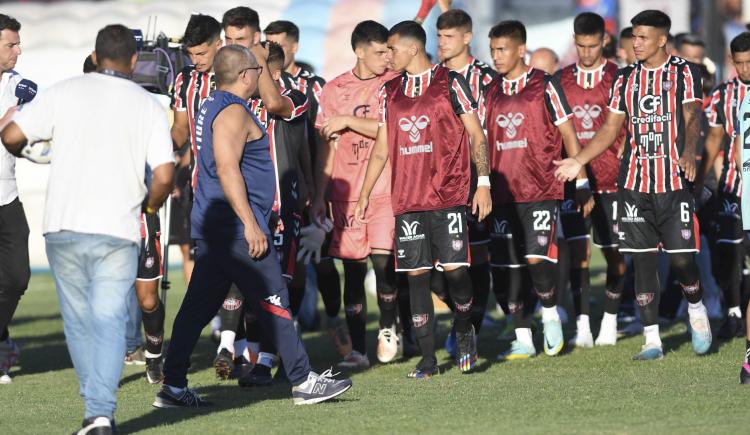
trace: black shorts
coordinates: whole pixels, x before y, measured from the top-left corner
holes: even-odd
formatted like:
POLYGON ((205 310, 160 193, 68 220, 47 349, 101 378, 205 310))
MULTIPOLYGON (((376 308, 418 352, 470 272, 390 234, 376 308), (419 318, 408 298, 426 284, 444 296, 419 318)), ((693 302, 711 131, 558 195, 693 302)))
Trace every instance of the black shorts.
POLYGON ((542 258, 553 262, 557 261, 556 225, 559 206, 559 200, 548 200, 539 202, 525 203, 515 203, 495 205, 492 212, 491 253, 491 265, 495 267, 519 267, 525 265, 527 258, 542 258))
MULTIPOLYGON (((190 216, 192 205, 190 201, 181 198, 171 200, 169 236, 169 245, 192 245, 190 216)), ((183 196, 188 193, 183 191, 183 196)))
POLYGON ((296 259, 300 234, 300 228, 302 220, 301 216, 294 212, 293 214, 280 216, 284 227, 282 232, 273 234, 272 237, 277 256, 281 266, 282 274, 287 279, 291 280, 294 275, 297 261, 296 259))
POLYGON ((660 249, 670 253, 689 252, 699 252, 699 224, 694 212, 694 201, 693 194, 687 189, 663 193, 642 193, 621 188, 617 208, 620 251, 625 252, 654 252, 660 249))
POLYGON ((560 203, 560 214, 561 230, 557 236, 569 242, 586 239, 590 238, 591 226, 591 221, 590 217, 584 218, 583 213, 578 210, 575 200, 566 196, 566 199, 560 203))
POLYGON ((138 267, 137 280, 142 281, 152 281, 160 279, 163 274, 161 256, 161 244, 160 240, 161 234, 159 217, 158 213, 150 214, 141 213, 141 244, 139 256, 138 267))
POLYGON ((440 268, 447 265, 470 265, 468 229, 467 224, 467 206, 457 206, 440 210, 415 212, 406 213, 396 216, 395 222, 396 232, 395 238, 396 258, 396 271, 408 271, 424 269, 440 268))
POLYGON ((738 244, 742 243, 745 236, 742 225, 741 208, 741 204, 740 200, 737 196, 728 193, 720 192, 718 197, 719 202, 715 220, 715 236, 716 243, 734 244, 738 244))
POLYGON ((590 216, 593 229, 593 244, 600 248, 616 248, 620 245, 618 241, 619 237, 616 215, 618 192, 604 192, 602 193, 594 193, 594 198, 595 204, 590 216))
POLYGON ((489 220, 478 221, 476 216, 471 213, 470 214, 467 209, 467 215, 469 239, 470 246, 477 245, 488 244, 490 241, 490 232, 487 224, 489 220))

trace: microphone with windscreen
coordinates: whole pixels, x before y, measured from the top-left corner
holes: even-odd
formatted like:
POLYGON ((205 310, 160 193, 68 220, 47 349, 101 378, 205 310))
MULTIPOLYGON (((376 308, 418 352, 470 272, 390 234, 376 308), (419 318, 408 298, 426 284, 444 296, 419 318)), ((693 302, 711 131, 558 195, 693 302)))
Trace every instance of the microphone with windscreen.
POLYGON ((33 81, 26 79, 22 79, 17 85, 15 91, 15 95, 18 100, 18 105, 24 104, 29 102, 33 100, 37 93, 37 85, 33 81))

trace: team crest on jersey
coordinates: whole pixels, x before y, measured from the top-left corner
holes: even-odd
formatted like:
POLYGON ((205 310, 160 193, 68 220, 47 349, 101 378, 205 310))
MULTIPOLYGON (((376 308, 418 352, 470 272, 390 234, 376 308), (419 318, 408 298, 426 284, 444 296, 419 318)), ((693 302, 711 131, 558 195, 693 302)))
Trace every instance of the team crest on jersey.
POLYGON ((682 229, 681 231, 681 235, 684 240, 690 240, 690 239, 692 236, 692 231, 689 229, 682 229))
POLYGON ((463 247, 463 241, 459 239, 454 239, 456 240, 452 240, 452 244, 451 245, 453 250, 457 252, 461 250, 463 247))
POLYGON ((505 130, 505 133, 508 138, 511 139, 515 138, 517 131, 517 127, 520 127, 525 119, 523 114, 519 112, 520 113, 515 113, 501 114, 497 116, 496 121, 499 126, 505 130))
POLYGON ((537 241, 540 246, 545 246, 547 245, 549 241, 549 237, 546 235, 538 235, 537 237, 537 241))
POLYGON ((145 267, 149 269, 153 267, 154 263, 154 257, 147 257, 145 261, 145 267))
POLYGON ((409 118, 399 118, 399 126, 402 131, 408 132, 409 136, 409 140, 413 143, 418 143, 421 138, 421 132, 428 126, 430 122, 429 118, 425 115, 423 115, 418 118, 414 115, 409 118))
POLYGON ((662 81, 662 88, 666 91, 668 91, 672 89, 673 83, 672 81, 662 81))
POLYGON ((581 126, 585 129, 590 130, 594 125, 594 119, 598 118, 602 112, 602 107, 596 104, 593 105, 585 104, 582 106, 577 105, 572 108, 575 117, 581 120, 581 126))

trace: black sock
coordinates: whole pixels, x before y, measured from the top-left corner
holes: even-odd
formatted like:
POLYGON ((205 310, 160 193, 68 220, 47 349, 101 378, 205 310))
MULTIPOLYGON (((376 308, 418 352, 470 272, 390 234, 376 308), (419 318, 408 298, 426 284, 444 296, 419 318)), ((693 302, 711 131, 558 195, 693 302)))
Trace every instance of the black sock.
POLYGON ((352 343, 352 349, 362 354, 366 354, 365 338, 366 332, 366 300, 364 286, 364 280, 367 273, 367 262, 348 261, 344 263, 344 273, 345 277, 344 290, 344 300, 346 320, 352 343))
POLYGON ((490 287, 490 266, 488 262, 484 262, 480 264, 473 264, 469 269, 472 284, 474 299, 472 309, 471 320, 477 334, 479 333, 484 317, 486 310, 490 287))
POLYGON ((381 329, 385 328, 389 328, 396 324, 397 313, 396 313, 398 294, 396 288, 396 275, 394 267, 394 259, 392 255, 382 254, 371 254, 370 258, 372 263, 376 279, 376 290, 378 298, 378 304, 380 312, 379 325, 381 329))
POLYGON ((470 331, 472 324, 473 293, 471 279, 468 272, 467 267, 460 267, 456 269, 443 272, 448 282, 448 289, 454 309, 454 326, 457 333, 466 333, 470 331))
POLYGON ((412 316, 412 324, 421 353, 423 358, 431 358, 436 361, 435 352, 435 347, 433 330, 434 316, 434 308, 431 296, 430 285, 430 273, 424 273, 419 275, 409 275, 408 277, 412 316))
POLYGON ((572 268, 570 271, 571 292, 573 296, 574 308, 576 316, 590 314, 590 277, 588 268, 572 268))
POLYGON ((658 312, 660 296, 660 288, 657 269, 657 257, 656 253, 646 252, 648 253, 634 253, 633 255, 635 278, 635 300, 640 309, 641 319, 644 326, 648 326, 658 324, 658 312))
POLYGON ((317 264, 315 268, 317 279, 317 286, 322 298, 326 314, 330 318, 338 316, 342 302, 341 295, 340 279, 339 274, 332 260, 326 259, 317 264))
POLYGON ((305 291, 305 287, 303 282, 302 286, 296 286, 289 285, 288 288, 290 304, 290 309, 294 317, 298 314, 301 307, 304 296, 305 291))
POLYGON ((164 306, 158 298, 157 301, 157 308, 150 312, 142 311, 142 321, 144 328, 145 336, 146 340, 145 345, 145 351, 153 355, 161 355, 164 336, 164 331, 165 311, 164 306))
POLYGON ((550 308, 556 306, 555 289, 555 285, 557 273, 556 269, 557 265, 553 262, 545 260, 535 264, 529 264, 527 268, 529 271, 534 289, 543 307, 550 308))
POLYGON ((239 290, 233 283, 226 297, 218 314, 221 321, 221 331, 236 331, 242 317, 244 302, 244 297, 239 290))
POLYGON ((7 327, 5 327, 0 335, 0 341, 4 341, 8 339, 9 337, 9 331, 7 327))
POLYGON ((397 273, 396 277, 398 298, 398 310, 399 324, 402 333, 405 339, 411 339, 412 326, 411 319, 411 306, 408 277, 406 273, 400 272, 402 273, 397 273))
POLYGON ((606 313, 614 314, 618 313, 625 281, 624 276, 615 271, 608 270, 606 279, 605 290, 604 289, 605 297, 603 305, 606 313))

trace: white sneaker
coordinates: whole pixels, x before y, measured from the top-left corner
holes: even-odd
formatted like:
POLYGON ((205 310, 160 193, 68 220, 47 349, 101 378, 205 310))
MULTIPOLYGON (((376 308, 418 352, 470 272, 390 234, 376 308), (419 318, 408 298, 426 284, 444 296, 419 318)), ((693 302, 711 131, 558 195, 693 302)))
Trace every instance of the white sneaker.
POLYGON ((364 355, 355 350, 351 351, 342 361, 336 365, 341 368, 354 369, 365 369, 370 367, 370 363, 367 355, 364 355))
POLYGON ((592 333, 589 331, 577 331, 576 335, 569 341, 569 345, 580 348, 592 348, 594 345, 594 341, 592 333))
POLYGON ((617 339, 617 326, 616 322, 608 325, 603 321, 601 325, 599 333, 595 341, 595 346, 612 346, 616 345, 617 339))
POLYGON ((12 383, 12 379, 5 370, 0 369, 0 385, 5 384, 10 384, 12 383))
POLYGON ((393 327, 380 329, 378 334, 377 357, 378 361, 382 363, 387 363, 393 361, 396 356, 397 356, 399 348, 399 339, 394 326, 393 327))

